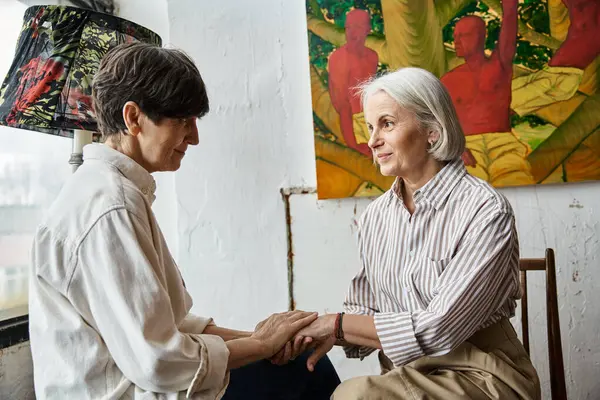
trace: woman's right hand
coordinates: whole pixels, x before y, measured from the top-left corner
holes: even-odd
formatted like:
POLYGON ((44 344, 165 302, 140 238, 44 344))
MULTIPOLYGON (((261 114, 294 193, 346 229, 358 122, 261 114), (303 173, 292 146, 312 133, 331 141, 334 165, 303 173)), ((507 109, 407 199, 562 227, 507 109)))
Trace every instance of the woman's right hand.
POLYGON ((271 315, 265 320, 259 323, 251 337, 261 343, 264 348, 264 358, 271 357, 284 347, 289 340, 295 336, 298 331, 307 326, 317 319, 318 314, 314 312, 293 311, 271 315))

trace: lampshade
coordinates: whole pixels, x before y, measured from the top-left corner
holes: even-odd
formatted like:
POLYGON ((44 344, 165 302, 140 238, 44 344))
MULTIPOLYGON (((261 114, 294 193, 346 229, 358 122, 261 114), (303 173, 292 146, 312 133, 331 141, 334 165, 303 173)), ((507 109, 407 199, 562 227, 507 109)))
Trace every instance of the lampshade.
POLYGON ((0 90, 0 125, 4 125, 51 134, 73 137, 73 130, 98 131, 93 108, 91 83, 103 56, 112 48, 124 42, 139 41, 161 45, 160 36, 146 28, 118 17, 90 10, 64 6, 31 6, 26 11, 13 62, 0 90))

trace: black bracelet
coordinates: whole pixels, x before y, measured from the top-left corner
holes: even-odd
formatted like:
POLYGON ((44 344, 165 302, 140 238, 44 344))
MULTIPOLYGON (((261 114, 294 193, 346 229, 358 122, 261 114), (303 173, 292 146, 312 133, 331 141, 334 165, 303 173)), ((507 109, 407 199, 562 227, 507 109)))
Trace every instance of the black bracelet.
POLYGON ((344 340, 344 335, 342 323, 343 319, 344 312, 343 312, 339 314, 339 320, 338 329, 335 335, 337 340, 344 340))

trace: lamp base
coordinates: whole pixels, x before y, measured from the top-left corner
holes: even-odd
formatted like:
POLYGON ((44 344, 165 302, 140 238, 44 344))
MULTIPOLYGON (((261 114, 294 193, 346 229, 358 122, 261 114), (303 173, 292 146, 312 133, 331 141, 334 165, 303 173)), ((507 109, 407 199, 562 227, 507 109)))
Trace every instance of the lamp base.
POLYGON ((73 148, 69 163, 72 167, 72 171, 73 173, 77 170, 79 166, 83 164, 83 147, 88 144, 91 144, 93 139, 93 132, 84 130, 75 130, 73 138, 73 148))
POLYGON ((72 153, 69 160, 69 163, 72 167, 72 172, 75 172, 79 166, 83 164, 83 154, 79 153, 72 153))

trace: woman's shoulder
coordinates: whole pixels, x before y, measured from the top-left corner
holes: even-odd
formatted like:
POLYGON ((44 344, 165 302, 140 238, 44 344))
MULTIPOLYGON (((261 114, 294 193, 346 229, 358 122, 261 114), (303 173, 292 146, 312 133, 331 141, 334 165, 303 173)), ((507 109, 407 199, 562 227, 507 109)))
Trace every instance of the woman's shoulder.
POLYGON ((78 238, 101 218, 110 216, 111 212, 122 209, 129 211, 137 215, 147 215, 146 204, 140 191, 130 182, 108 165, 94 165, 83 165, 66 183, 46 214, 42 224, 64 234, 72 239, 78 238))
POLYGON ((458 191, 457 201, 458 200, 465 203, 475 203, 481 211, 496 211, 500 213, 514 214, 512 207, 506 196, 488 182, 474 176, 467 174, 463 180, 462 184, 457 187, 458 191))

